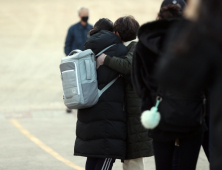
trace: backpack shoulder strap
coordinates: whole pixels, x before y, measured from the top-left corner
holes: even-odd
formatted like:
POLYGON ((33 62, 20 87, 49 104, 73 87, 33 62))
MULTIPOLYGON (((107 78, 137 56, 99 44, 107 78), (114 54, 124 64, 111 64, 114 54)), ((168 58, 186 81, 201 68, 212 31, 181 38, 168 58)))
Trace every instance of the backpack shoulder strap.
POLYGON ((97 58, 99 56, 107 50, 117 44, 112 44, 114 45, 111 45, 107 47, 98 53, 96 56, 97 58))
POLYGON ((119 76, 114 79, 109 83, 101 90, 98 89, 98 90, 99 97, 110 87, 116 82, 119 77, 119 76))

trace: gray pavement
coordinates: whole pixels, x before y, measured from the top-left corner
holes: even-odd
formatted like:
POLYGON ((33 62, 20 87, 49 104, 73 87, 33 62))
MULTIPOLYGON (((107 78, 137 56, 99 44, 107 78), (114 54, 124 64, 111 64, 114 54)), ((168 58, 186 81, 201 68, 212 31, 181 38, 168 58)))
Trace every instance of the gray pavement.
MULTIPOLYGON (((56 159, 33 142, 23 134, 21 133, 19 129, 10 122, 11 119, 15 119, 27 130, 33 135, 64 158, 72 162, 76 165, 84 168, 85 160, 87 160, 83 157, 79 157, 73 156, 73 149, 75 137, 76 112, 70 114, 66 114, 64 110, 34 110, 29 112, 23 113, 5 113, 0 119, 0 126, 1 124, 0 132, 1 136, 0 149, 0 170, 23 170, 34 169, 49 170, 47 169, 59 170, 61 169, 66 170, 73 169, 62 162, 56 159)), ((207 160, 202 150, 201 151, 198 162, 197 170, 208 170, 209 165, 207 160)), ((149 158, 145 158, 145 163, 146 169, 155 170, 154 160, 153 156, 149 158)), ((119 170, 122 166, 121 162, 117 160, 114 165, 113 170, 119 170)))
MULTIPOLYGON (((142 0, 138 1, 132 0, 86 0, 82 1, 66 0, 7 0, 0 0, 1 7, 0 12, 0 91, 0 170, 47 170, 51 169, 56 170, 71 170, 73 165, 80 167, 79 169, 84 169, 85 157, 73 157, 73 149, 75 137, 76 112, 70 114, 66 114, 62 99, 62 92, 59 69, 60 58, 64 57, 63 49, 65 37, 68 27, 78 20, 76 11, 78 6, 88 6, 90 9, 90 23, 95 23, 99 18, 106 17, 114 21, 120 16, 130 14, 134 16, 141 24, 155 19, 160 6, 161 0, 142 0), (16 127, 10 120, 14 120, 23 127, 23 130, 16 127), (52 149, 47 151, 48 147, 52 149), (44 151, 41 147, 45 148, 44 151)), ((199 170, 208 170, 209 165, 203 151, 201 151, 197 168, 199 170)), ((154 157, 145 158, 146 169, 155 170, 154 157)), ((113 170, 117 170, 121 169, 121 164, 119 160, 115 162, 113 170)))

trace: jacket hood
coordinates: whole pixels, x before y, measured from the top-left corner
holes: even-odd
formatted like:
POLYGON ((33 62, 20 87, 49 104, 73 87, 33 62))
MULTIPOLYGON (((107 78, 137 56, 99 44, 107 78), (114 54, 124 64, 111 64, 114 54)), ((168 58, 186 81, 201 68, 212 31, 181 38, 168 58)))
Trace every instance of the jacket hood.
POLYGON ((114 44, 118 44, 121 43, 122 45, 122 40, 117 35, 112 32, 104 30, 102 30, 97 33, 93 35, 86 41, 85 45, 85 49, 90 49, 96 54, 97 54, 104 49, 109 46, 114 44))
POLYGON ((140 30, 139 28, 138 37, 140 42, 147 48, 151 51, 156 54, 159 54, 162 50, 163 45, 165 41, 167 33, 168 32, 170 27, 175 24, 182 20, 177 18, 176 18, 174 19, 165 19, 159 20, 152 22, 147 23, 141 26, 140 30))

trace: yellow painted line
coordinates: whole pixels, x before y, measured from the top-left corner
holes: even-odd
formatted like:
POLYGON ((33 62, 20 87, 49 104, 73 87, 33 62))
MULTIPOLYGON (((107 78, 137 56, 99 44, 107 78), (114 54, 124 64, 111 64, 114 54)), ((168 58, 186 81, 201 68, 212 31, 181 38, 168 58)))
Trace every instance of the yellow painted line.
POLYGON ((11 119, 10 122, 19 129, 19 131, 25 135, 26 137, 32 141, 46 152, 50 154, 52 156, 58 160, 62 162, 68 166, 73 168, 77 170, 85 170, 85 169, 76 165, 70 161, 64 158, 52 149, 46 145, 41 141, 33 135, 27 130, 23 127, 21 125, 17 120, 13 119, 11 119))

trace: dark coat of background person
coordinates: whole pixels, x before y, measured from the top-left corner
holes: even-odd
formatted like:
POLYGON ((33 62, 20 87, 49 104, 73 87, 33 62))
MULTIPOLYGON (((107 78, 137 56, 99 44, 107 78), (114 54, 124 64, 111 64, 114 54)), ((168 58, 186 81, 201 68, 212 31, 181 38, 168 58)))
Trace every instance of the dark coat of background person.
POLYGON ((147 131, 142 125, 140 120, 141 112, 141 100, 136 94, 133 88, 131 80, 132 59, 136 44, 136 42, 131 42, 127 47, 129 51, 125 58, 126 59, 120 59, 120 58, 107 56, 105 59, 104 64, 105 65, 117 71, 123 75, 125 79, 125 85, 126 103, 127 125, 127 133, 126 154, 126 158, 124 159, 133 159, 145 157, 153 156, 153 154, 152 139, 148 137, 147 132, 147 131))
MULTIPOLYGON (((181 53, 168 49, 158 65, 157 74, 159 84, 168 88, 172 88, 179 93, 185 94, 190 93, 194 93, 200 89, 204 88, 208 89, 209 94, 210 124, 210 145, 212 146, 210 150, 210 165, 212 170, 221 170, 222 168, 222 122, 222 79, 222 55, 221 44, 216 40, 208 35, 202 33, 200 28, 200 32, 195 31, 195 35, 196 36, 192 35, 192 45, 186 49, 186 52, 181 53), (184 89, 181 91, 180 89, 184 89)), ((192 30, 191 28, 186 36, 191 36, 192 30)), ((176 42, 184 40, 180 36, 176 42)), ((183 31, 186 32, 187 28, 183 31)), ((177 46, 174 44, 176 48, 177 46)))
MULTIPOLYGON (((126 152, 126 114, 124 110, 124 80, 121 76, 108 90, 103 93, 96 105, 90 108, 78 110, 78 117, 76 133, 77 137, 75 142, 74 155, 99 158, 111 158, 124 159, 126 152)), ((85 45, 85 49, 90 49, 96 54, 112 44, 116 44, 116 45, 107 50, 106 53, 113 56, 122 57, 122 58, 127 54, 128 50, 122 43, 121 39, 118 36, 111 32, 103 30, 91 36, 87 41, 85 45)), ((106 66, 101 66, 97 71, 98 87, 100 90, 119 75, 119 73, 113 70, 106 66)))
MULTIPOLYGON (((133 59, 133 69, 132 78, 134 87, 139 97, 141 97, 143 102, 142 105, 142 110, 150 110, 156 103, 156 98, 160 91, 159 87, 156 81, 156 77, 155 72, 156 66, 163 52, 165 44, 167 41, 167 36, 170 30, 181 22, 182 22, 182 19, 164 19, 149 23, 142 26, 139 31, 138 35, 139 37, 139 41, 136 47, 133 59)), ((176 108, 184 108, 185 105, 189 104, 189 107, 186 107, 186 111, 190 114, 195 114, 193 108, 195 108, 197 104, 193 101, 197 100, 200 110, 197 111, 197 116, 203 109, 203 98, 201 90, 191 95, 179 95, 179 93, 174 93, 174 91, 166 91, 166 88, 161 88, 161 95, 163 94, 165 98, 160 104, 159 109, 162 117, 157 127, 152 130, 149 130, 149 136, 155 140, 164 141, 171 141, 180 138, 180 139, 184 138, 201 133, 205 124, 201 122, 204 118, 201 119, 200 124, 193 126, 184 126, 176 125, 179 118, 176 120, 176 115, 174 116, 175 120, 167 121, 167 117, 170 112, 175 112, 175 108, 170 108, 168 104, 163 106, 163 104, 170 96, 170 102, 173 97, 176 102, 174 104, 176 108), (168 109, 168 111, 165 110, 168 109)), ((178 35, 178 32, 174 32, 175 35, 178 35)))
POLYGON ((142 100, 142 111, 148 110, 155 105, 156 99, 156 94, 158 87, 155 78, 154 72, 161 53, 163 50, 166 39, 167 34, 172 26, 180 22, 180 19, 171 19, 167 20, 165 19, 152 22, 143 25, 140 29, 138 34, 139 40, 134 53, 132 69, 132 82, 135 90, 137 94, 142 100))
POLYGON ((64 53, 65 51, 66 56, 68 56, 71 51, 76 49, 83 50, 84 50, 84 45, 88 37, 88 32, 91 30, 92 26, 93 25, 87 24, 86 26, 82 26, 80 22, 77 22, 79 23, 73 25, 69 28, 65 42, 64 53))

